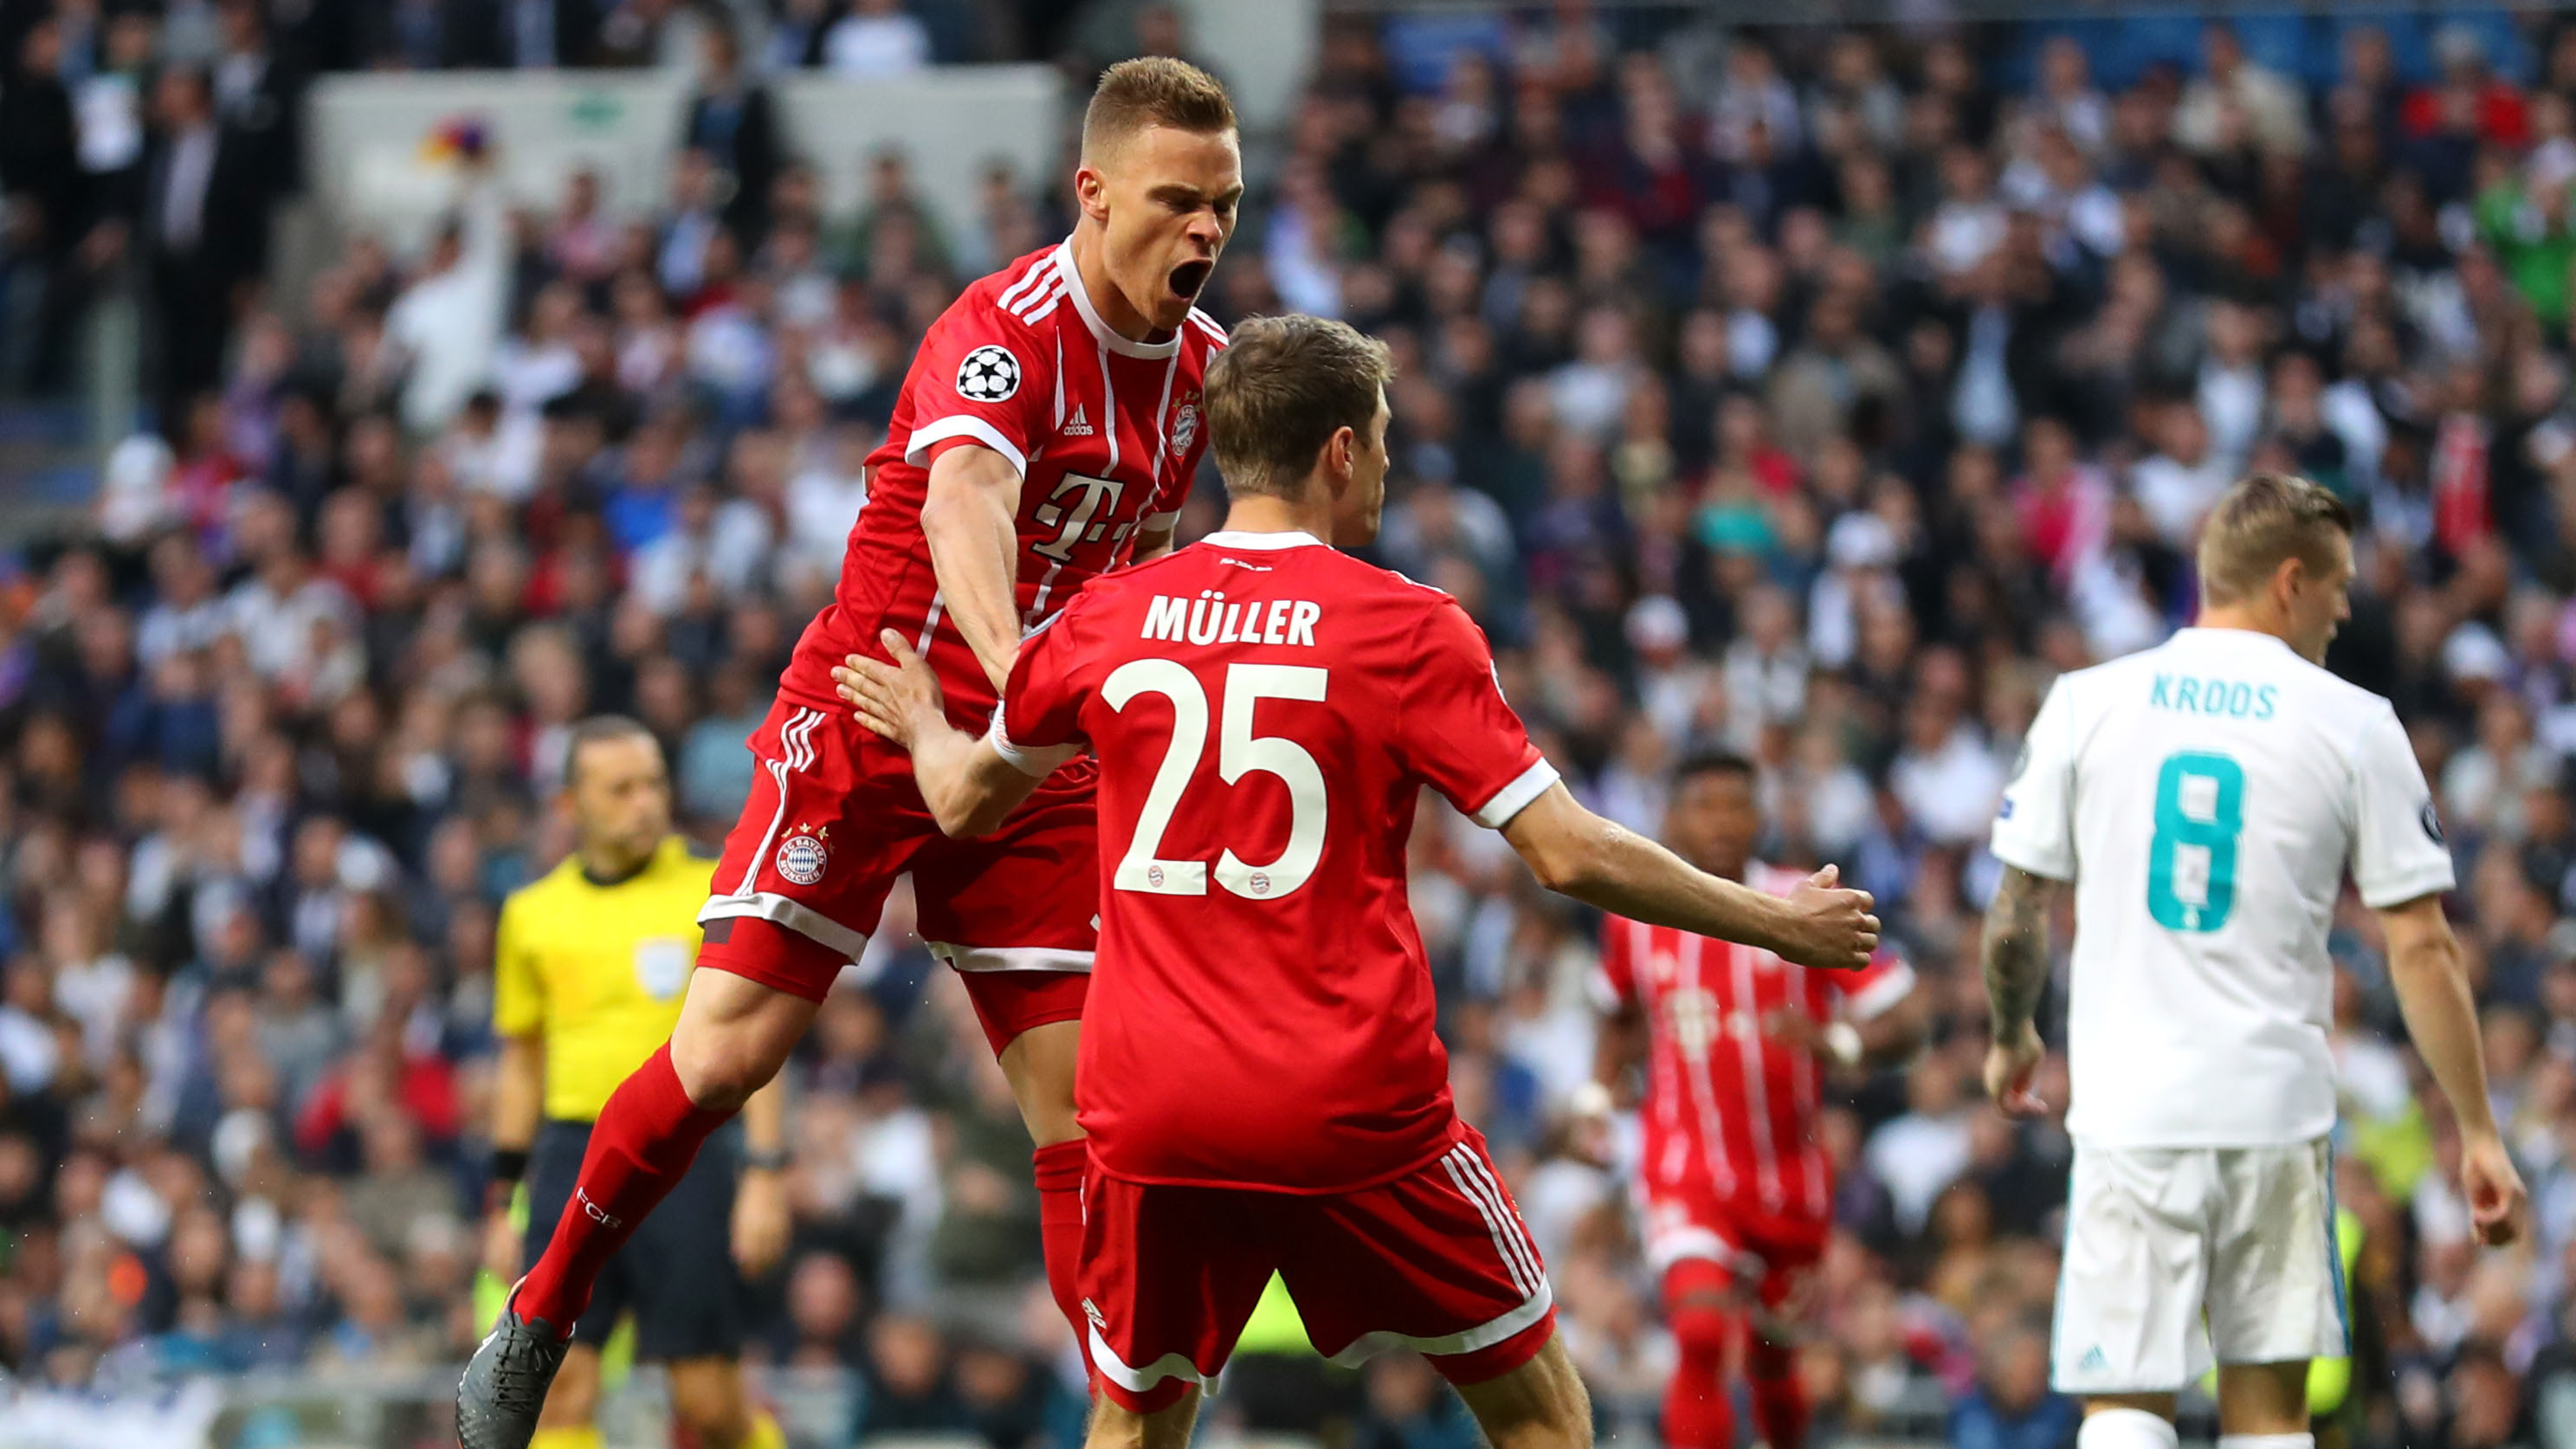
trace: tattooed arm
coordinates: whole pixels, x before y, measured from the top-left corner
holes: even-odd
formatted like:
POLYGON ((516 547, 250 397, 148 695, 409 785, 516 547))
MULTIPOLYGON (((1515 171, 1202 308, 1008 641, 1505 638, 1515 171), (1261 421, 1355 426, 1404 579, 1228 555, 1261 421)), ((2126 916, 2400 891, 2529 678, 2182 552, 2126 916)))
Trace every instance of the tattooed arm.
POLYGON ((2050 947, 2048 920, 2058 883, 2016 867, 2007 867, 1986 913, 1981 958, 1989 999, 1993 1042, 1985 1064, 1985 1082, 1990 1095, 2010 1115, 2037 1116, 2046 1109, 2030 1092, 2029 1081, 2044 1052, 2033 1019, 2047 979, 2050 947))

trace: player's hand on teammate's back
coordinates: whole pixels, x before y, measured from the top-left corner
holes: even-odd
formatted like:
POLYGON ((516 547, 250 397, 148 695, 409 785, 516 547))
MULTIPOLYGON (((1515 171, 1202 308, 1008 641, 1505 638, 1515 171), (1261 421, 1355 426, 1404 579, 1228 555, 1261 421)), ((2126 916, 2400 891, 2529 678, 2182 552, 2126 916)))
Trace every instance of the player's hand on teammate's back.
POLYGON ((2489 1246, 2505 1246, 2518 1240, 2527 1206, 2527 1192, 2507 1149, 2499 1136, 2490 1133, 2464 1139, 2461 1151, 2461 1188, 2471 1210, 2474 1227, 2481 1241, 2489 1246))
POLYGON ((738 1183, 730 1225, 731 1253, 745 1278, 759 1278, 780 1260, 787 1246, 791 1226, 787 1192, 782 1174, 772 1171, 744 1171, 738 1183))
POLYGON ((2048 1114, 2048 1105, 2032 1091, 2032 1079, 2046 1052, 2035 1028, 2025 1021, 2015 1034, 1997 1040, 1991 1045, 1984 1064, 1984 1082, 1989 1095, 2006 1117, 2035 1118, 2048 1114))
POLYGON ((855 707, 856 716, 868 729, 907 749, 923 730, 945 723, 944 697, 936 674, 899 634, 890 629, 881 631, 881 641, 891 657, 892 664, 853 654, 831 671, 838 695, 855 707))
POLYGON ((1838 888, 1839 868, 1830 864, 1817 871, 1786 897, 1790 919, 1779 956, 1809 969, 1858 970, 1868 965, 1877 948, 1880 921, 1871 911, 1873 897, 1865 890, 1838 888))

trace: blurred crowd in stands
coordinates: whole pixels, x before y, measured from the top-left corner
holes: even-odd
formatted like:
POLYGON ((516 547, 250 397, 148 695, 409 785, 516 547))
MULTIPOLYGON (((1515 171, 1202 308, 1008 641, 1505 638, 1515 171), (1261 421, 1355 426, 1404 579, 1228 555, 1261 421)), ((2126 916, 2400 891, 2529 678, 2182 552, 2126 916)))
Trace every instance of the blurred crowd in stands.
MULTIPOLYGON (((2454 1449, 2576 1445, 2576 408, 2568 387, 2576 239, 2576 26, 2538 9, 1733 30, 1674 6, 1334 17, 1285 134, 1253 138, 1254 193, 1207 302, 1221 320, 1290 308, 1344 316, 1394 347, 1397 474, 1378 558, 1459 595, 1497 643, 1508 696, 1597 808, 1652 832, 1670 761, 1714 743, 1758 761, 1773 862, 1835 862, 1878 897, 1939 1024, 1919 1062, 1843 1088, 1826 1118, 1841 1219, 1803 1361, 1828 1433, 1946 1435, 1965 1449, 2071 1444, 2074 1410, 2044 1385, 2064 1133, 2009 1124, 1980 1099, 1982 839, 2020 734, 2054 673, 2149 644, 2190 617, 2198 517, 2246 469, 2295 470, 2335 488, 2364 521, 2355 609, 2330 662, 2399 703, 2449 827, 2499 1112, 2534 1189, 2534 1242, 2506 1255, 2471 1248, 2443 1109, 2402 1039, 2368 913, 2337 932, 2344 1201, 2358 1229, 2356 1442, 2454 1449)), ((1171 6, 966 5, 542 0, 0 0, 7 378, 56 387, 95 279, 123 266, 148 276, 154 428, 115 451, 90 529, 14 556, 0 591, 0 1362, 34 1381, 112 1386, 206 1368, 434 1365, 468 1348, 495 903, 567 848, 552 802, 569 725, 591 711, 630 711, 663 740, 687 830, 710 844, 733 821, 776 670, 830 584, 912 342, 965 281, 1068 230, 1063 176, 993 173, 969 225, 933 214, 896 153, 874 161, 856 214, 834 217, 763 88, 784 67, 877 75, 933 61, 1060 56, 1078 87, 1103 57, 1189 44, 1171 6), (615 197, 584 173, 550 196, 502 195, 461 139, 455 219, 417 251, 347 235, 302 296, 267 291, 266 198, 297 188, 297 86, 315 69, 505 63, 687 65, 697 85, 664 197, 615 197)), ((1062 1440, 1069 1342, 1042 1291, 1026 1138, 953 981, 918 950, 902 898, 792 1066, 796 1245, 759 1295, 762 1359, 856 1371, 847 1431, 962 1429, 1006 1446, 1062 1440)), ((1499 842, 1433 805, 1418 832, 1413 900, 1438 972, 1461 1109, 1489 1136, 1556 1274, 1564 1327, 1611 1432, 1648 1436, 1668 1359, 1620 1181, 1561 1107, 1591 1069, 1593 920, 1536 890, 1499 842)), ((1449 1449, 1474 1431, 1417 1362, 1342 1377, 1280 1350, 1246 1365, 1220 1413, 1281 1427, 1332 1417, 1366 1449, 1449 1449)), ((1221 506, 1209 476, 1182 529, 1206 532, 1221 506)))

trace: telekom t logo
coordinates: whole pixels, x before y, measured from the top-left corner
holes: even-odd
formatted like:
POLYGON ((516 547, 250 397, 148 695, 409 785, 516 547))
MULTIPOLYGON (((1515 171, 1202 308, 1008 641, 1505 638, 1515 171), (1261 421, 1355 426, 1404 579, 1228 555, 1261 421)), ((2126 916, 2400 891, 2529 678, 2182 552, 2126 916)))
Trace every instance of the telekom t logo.
MULTIPOLYGON (((1055 538, 1032 545, 1033 551, 1060 562, 1069 561, 1077 543, 1099 540, 1110 528, 1125 486, 1117 480, 1067 473, 1034 516, 1041 527, 1061 529, 1055 538)), ((1119 525, 1112 537, 1123 537, 1133 524, 1119 525)))

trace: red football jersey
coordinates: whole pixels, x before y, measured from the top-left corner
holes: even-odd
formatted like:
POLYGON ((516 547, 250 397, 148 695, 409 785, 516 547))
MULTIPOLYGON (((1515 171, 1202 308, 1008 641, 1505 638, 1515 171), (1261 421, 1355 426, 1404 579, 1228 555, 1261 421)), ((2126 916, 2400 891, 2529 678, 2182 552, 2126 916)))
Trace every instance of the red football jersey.
POLYGON ((945 611, 920 518, 931 462, 944 447, 969 442, 999 451, 1024 473, 1018 511, 1017 597, 1024 632, 1063 607, 1087 579, 1128 562, 1137 534, 1172 527, 1206 442, 1200 423, 1204 375, 1225 333, 1200 311, 1163 342, 1131 342, 1102 323, 1078 277, 1068 242, 1029 255, 969 286, 932 325, 913 358, 883 444, 868 458, 869 494, 851 533, 834 600, 809 625, 782 680, 783 689, 820 701, 835 700, 829 670, 852 651, 883 658, 877 633, 888 626, 913 639, 941 677, 952 717, 980 729, 996 700, 992 685, 945 611))
MULTIPOLYGON (((1831 1211, 1831 1170, 1816 1129, 1822 1067, 1807 1047, 1763 1035, 1761 1022, 1776 1011, 1796 1011, 1820 1029, 1834 1020, 1838 1004, 1853 1020, 1867 1020, 1887 1010, 1913 989, 1913 972, 1902 960, 1884 951, 1858 973, 1813 972, 1784 961, 1773 952, 1614 917, 1605 922, 1598 991, 1605 1007, 1632 1004, 1644 1009, 1650 1029, 1649 1076, 1642 1114, 1644 1174, 1649 1191, 1690 1189, 1773 1216, 1822 1220, 1831 1211)), ((1779 895, 1795 890, 1805 874, 1756 864, 1746 874, 1747 885, 1779 895)))
POLYGON ((1098 758, 1102 876, 1100 941, 1086 1009, 1075 1095, 1101 1170, 1131 1181, 1337 1192, 1375 1185, 1423 1166, 1460 1140, 1424 949, 1407 901, 1406 841, 1425 784, 1483 823, 1498 827, 1558 779, 1499 692, 1486 639, 1454 599, 1297 534, 1223 532, 1161 560, 1100 578, 1021 651, 990 737, 1005 754, 1035 772, 1085 742, 1098 758))

